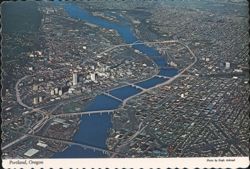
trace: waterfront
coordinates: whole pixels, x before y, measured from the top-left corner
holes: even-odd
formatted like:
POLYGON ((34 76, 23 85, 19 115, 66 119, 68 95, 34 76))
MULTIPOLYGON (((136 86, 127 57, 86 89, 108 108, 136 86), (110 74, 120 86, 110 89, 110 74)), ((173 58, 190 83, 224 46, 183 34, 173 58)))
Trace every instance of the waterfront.
MULTIPOLYGON (((135 1, 128 3, 117 1, 110 3, 96 1, 76 2, 37 2, 37 9, 41 14, 39 31, 35 33, 23 32, 19 35, 16 29, 12 34, 4 33, 3 46, 5 52, 3 58, 4 62, 3 71, 3 108, 2 143, 3 159, 29 158, 103 158, 107 157, 127 158, 172 157, 245 156, 249 154, 246 134, 248 119, 246 115, 248 110, 247 97, 249 93, 247 82, 248 77, 246 71, 248 45, 248 35, 245 31, 247 27, 247 18, 240 14, 235 6, 230 14, 224 12, 227 5, 244 6, 245 3, 238 3, 215 2, 211 0, 206 0, 210 6, 216 5, 220 11, 212 10, 207 5, 200 8, 201 4, 190 2, 184 8, 174 2, 161 1, 135 1), (18 48, 30 50, 13 53, 18 48)), ((31 17, 23 22, 24 26, 31 22, 30 26, 34 28, 31 17)), ((26 10, 25 3, 19 6, 26 10)), ((37 12, 24 10, 28 14, 37 12)))
MULTIPOLYGON (((90 117, 86 117, 89 115, 84 115, 81 119, 82 121, 79 129, 75 135, 73 139, 74 141, 99 147, 106 148, 106 144, 107 136, 109 131, 112 126, 111 121, 111 114, 106 114, 104 115, 91 115, 90 117)), ((64 3, 64 8, 71 17, 75 19, 80 19, 86 22, 97 25, 103 27, 107 29, 113 29, 117 31, 124 41, 125 43, 129 44, 140 41, 136 37, 130 24, 119 24, 108 21, 92 15, 83 9, 73 4, 64 3)), ((158 67, 162 68, 159 74, 160 75, 171 77, 177 74, 179 72, 173 68, 167 68, 166 59, 158 56, 161 56, 158 51, 151 47, 149 47, 144 44, 136 44, 131 46, 136 49, 150 57, 155 63, 158 67)), ((117 108, 123 103, 116 100, 106 96, 100 95, 95 98, 87 107, 85 111, 115 109, 117 108)), ((88 150, 78 149, 76 147, 72 146, 66 149, 65 151, 56 153, 54 156, 56 158, 68 158, 91 157, 106 157, 106 155, 99 152, 92 152, 88 150)), ((139 90, 134 87, 128 85, 120 88, 115 89, 109 91, 112 95, 122 99, 125 99, 129 97, 139 93, 139 90)), ((168 80, 168 79, 156 77, 153 77, 144 81, 139 82, 138 85, 144 88, 150 88, 157 85, 162 83, 168 80)))

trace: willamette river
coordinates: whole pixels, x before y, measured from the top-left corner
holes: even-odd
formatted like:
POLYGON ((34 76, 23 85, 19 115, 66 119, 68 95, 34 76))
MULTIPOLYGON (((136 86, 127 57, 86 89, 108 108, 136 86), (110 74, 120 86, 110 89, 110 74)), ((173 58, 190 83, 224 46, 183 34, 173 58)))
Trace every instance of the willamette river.
MULTIPOLYGON (((82 116, 79 130, 74 134, 73 141, 107 149, 106 142, 109 130, 112 126, 111 115, 104 112, 101 116, 100 114, 82 116)), ((117 31, 125 43, 129 44, 139 40, 135 35, 133 30, 133 26, 123 18, 118 17, 117 19, 122 19, 121 23, 115 23, 101 18, 93 15, 87 11, 81 8, 74 4, 64 3, 64 8, 67 13, 73 18, 82 20, 99 26, 108 29, 113 29, 117 31)), ((166 62, 166 59, 159 54, 158 51, 151 47, 141 44, 139 45, 134 45, 133 48, 136 49, 150 57, 157 65, 160 69, 160 75, 171 77, 176 75, 179 71, 173 68, 169 68, 166 62)), ((71 146, 62 152, 57 153, 52 157, 57 158, 90 158, 107 157, 102 152, 90 150, 85 150, 77 146, 71 146)), ((116 109, 123 103, 119 101, 107 96, 103 95, 99 95, 90 102, 85 109, 85 111, 96 110, 101 110, 116 109)), ((126 86, 110 91, 112 95, 119 98, 123 100, 140 92, 142 90, 129 86, 126 86)), ((153 78, 135 84, 139 86, 145 88, 149 88, 164 82, 168 80, 163 78, 155 77, 151 77, 153 78)))

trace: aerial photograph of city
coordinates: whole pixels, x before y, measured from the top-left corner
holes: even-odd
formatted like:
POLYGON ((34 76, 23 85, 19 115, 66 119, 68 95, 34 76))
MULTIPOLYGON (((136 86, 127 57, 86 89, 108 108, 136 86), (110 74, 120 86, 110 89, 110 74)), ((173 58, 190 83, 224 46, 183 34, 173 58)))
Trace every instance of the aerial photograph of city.
POLYGON ((68 158, 158 158, 191 157, 249 157, 249 118, 250 106, 248 100, 250 94, 249 83, 249 45, 248 2, 244 0, 105 0, 59 1, 31 1, 2 2, 1 7, 2 40, 1 101, 2 159, 45 159, 68 158))

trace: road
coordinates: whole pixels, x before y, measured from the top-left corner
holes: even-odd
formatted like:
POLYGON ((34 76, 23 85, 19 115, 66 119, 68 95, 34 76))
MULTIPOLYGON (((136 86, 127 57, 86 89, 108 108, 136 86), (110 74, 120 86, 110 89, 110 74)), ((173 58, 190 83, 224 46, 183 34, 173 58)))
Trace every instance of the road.
POLYGON ((137 134, 138 136, 141 132, 142 134, 142 131, 149 125, 145 125, 142 129, 141 127, 142 125, 142 121, 139 125, 139 127, 137 131, 129 138, 127 139, 129 140, 127 140, 117 148, 114 150, 116 150, 115 153, 113 153, 111 157, 113 158, 118 154, 120 153, 117 153, 121 151, 120 150, 130 143, 132 140, 133 142, 133 139, 137 137, 137 134))
MULTIPOLYGON (((49 119, 52 119, 58 117, 65 117, 70 116, 83 115, 88 114, 88 115, 92 114, 105 113, 112 113, 117 109, 109 110, 88 111, 87 112, 67 113, 55 115, 52 115, 48 112, 38 108, 34 108, 27 105, 23 103, 20 94, 18 87, 21 81, 25 80, 26 78, 34 76, 35 75, 27 75, 18 80, 15 86, 17 102, 22 106, 26 108, 31 110, 31 112, 38 112, 42 114, 43 118, 36 124, 33 127, 28 133, 35 133, 37 129, 40 130, 42 126, 44 126, 49 119)), ((173 81, 179 77, 181 77, 183 73, 189 69, 197 62, 197 58, 190 48, 185 44, 179 41, 175 40, 168 40, 170 41, 152 42, 135 42, 130 44, 126 44, 116 45, 112 47, 105 50, 97 55, 103 55, 103 54, 112 50, 119 47, 124 47, 128 46, 132 47, 133 45, 146 44, 159 44, 174 43, 178 43, 184 46, 190 53, 194 58, 194 62, 192 63, 175 76, 171 78, 167 81, 150 88, 146 89, 144 89, 140 92, 134 95, 129 97, 126 99, 122 101, 122 107, 126 106, 127 101, 133 98, 151 90, 158 87, 172 83, 173 81)), ((1 148, 3 150, 13 145, 27 137, 27 135, 25 135, 21 137, 1 148)), ((57 69, 55 70, 51 70, 46 72, 53 72, 61 69, 57 69)), ((146 79, 142 80, 145 81, 145 80, 146 79)), ((133 84, 132 84, 130 85, 135 85, 133 84)), ((64 69, 66 68, 61 68, 64 69)))
POLYGON ((22 106, 28 109, 33 109, 33 107, 31 107, 23 103, 21 98, 20 95, 19 88, 18 87, 21 82, 29 77, 33 77, 30 75, 26 75, 28 76, 25 76, 18 80, 15 86, 16 94, 16 98, 18 103, 22 106))
MULTIPOLYGON (((137 93, 137 94, 130 97, 124 100, 122 108, 123 107, 126 105, 127 101, 128 101, 133 98, 142 94, 143 93, 148 92, 150 90, 157 88, 161 86, 170 84, 171 83, 176 79, 179 77, 182 77, 184 72, 191 68, 197 61, 197 58, 190 48, 186 45, 182 43, 177 41, 173 41, 173 43, 178 43, 182 44, 185 48, 187 48, 190 53, 194 58, 194 60, 189 66, 184 69, 179 73, 175 76, 171 78, 167 81, 163 83, 159 84, 155 86, 144 90, 139 93, 137 93)), ((124 143, 119 147, 117 152, 119 152, 120 149, 129 143, 142 131, 147 127, 145 126, 140 130, 138 130, 128 141, 124 143)), ((114 157, 115 157, 116 154, 115 153, 111 156, 114 157)), ((140 129, 140 127, 138 128, 140 129)))
POLYGON ((123 101, 123 106, 121 107, 124 107, 129 100, 144 93, 156 88, 160 87, 161 86, 167 85, 171 83, 176 79, 182 76, 182 74, 192 67, 197 61, 198 60, 194 53, 192 51, 188 46, 181 42, 177 41, 165 41, 161 42, 154 42, 157 43, 178 43, 182 45, 186 48, 187 48, 190 53, 194 58, 194 61, 188 66, 180 72, 175 76, 171 78, 165 82, 162 83, 147 89, 143 90, 142 92, 138 93, 135 95, 129 97, 123 101))
POLYGON ((1 148, 2 150, 2 151, 17 143, 20 141, 25 140, 23 139, 27 138, 27 135, 25 135, 21 136, 21 137, 6 145, 1 148))

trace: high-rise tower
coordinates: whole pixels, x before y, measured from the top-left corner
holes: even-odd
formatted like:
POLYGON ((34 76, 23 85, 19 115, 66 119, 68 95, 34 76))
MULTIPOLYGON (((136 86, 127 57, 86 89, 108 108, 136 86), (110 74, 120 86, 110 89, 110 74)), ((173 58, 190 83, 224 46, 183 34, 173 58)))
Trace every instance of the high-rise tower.
POLYGON ((77 85, 77 72, 73 72, 73 84, 74 86, 77 85))

